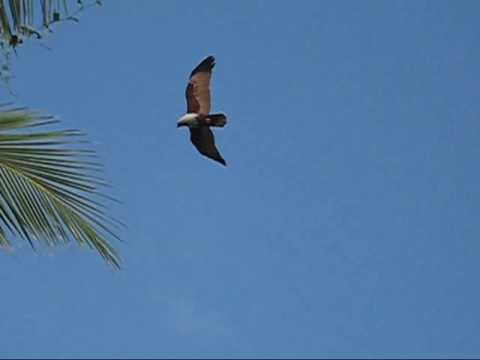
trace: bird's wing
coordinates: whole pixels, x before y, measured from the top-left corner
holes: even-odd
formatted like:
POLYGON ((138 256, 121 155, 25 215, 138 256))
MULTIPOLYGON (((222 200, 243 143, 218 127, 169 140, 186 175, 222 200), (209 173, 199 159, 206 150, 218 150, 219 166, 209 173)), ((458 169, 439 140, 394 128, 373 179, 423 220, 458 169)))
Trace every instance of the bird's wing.
POLYGON ((210 92, 209 88, 212 70, 215 65, 215 60, 213 56, 209 56, 200 63, 191 73, 189 82, 186 89, 187 113, 196 113, 208 115, 210 111, 210 92))
POLYGON ((226 166, 225 160, 223 159, 215 145, 214 135, 213 134, 209 127, 205 126, 200 126, 202 127, 190 128, 190 137, 191 141, 200 153, 226 166))

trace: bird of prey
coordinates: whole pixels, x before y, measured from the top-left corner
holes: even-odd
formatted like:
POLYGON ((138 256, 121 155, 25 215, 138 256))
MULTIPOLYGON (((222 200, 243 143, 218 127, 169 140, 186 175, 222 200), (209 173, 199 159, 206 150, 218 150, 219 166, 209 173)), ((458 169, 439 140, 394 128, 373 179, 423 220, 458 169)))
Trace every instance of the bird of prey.
POLYGON ((226 166, 226 162, 220 154, 215 145, 214 135, 209 127, 223 127, 227 122, 227 118, 225 114, 221 113, 210 113, 210 91, 209 86, 213 68, 215 64, 215 58, 212 56, 208 56, 191 72, 189 81, 186 90, 187 113, 177 121, 177 127, 187 126, 190 131, 190 139, 193 144, 201 154, 218 162, 226 166))

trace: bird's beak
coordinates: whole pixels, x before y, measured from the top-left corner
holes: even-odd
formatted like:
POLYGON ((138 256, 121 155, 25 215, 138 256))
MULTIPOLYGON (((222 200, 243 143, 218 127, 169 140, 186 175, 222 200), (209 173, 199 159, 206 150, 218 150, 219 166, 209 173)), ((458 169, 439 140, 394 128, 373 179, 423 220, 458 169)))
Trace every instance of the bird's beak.
POLYGON ((177 128, 181 127, 181 124, 177 123, 177 128))

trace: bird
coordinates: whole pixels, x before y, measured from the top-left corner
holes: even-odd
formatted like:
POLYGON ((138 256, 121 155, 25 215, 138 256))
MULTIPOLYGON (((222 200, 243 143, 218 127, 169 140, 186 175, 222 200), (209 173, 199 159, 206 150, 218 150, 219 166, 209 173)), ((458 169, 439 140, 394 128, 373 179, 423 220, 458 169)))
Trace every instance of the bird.
POLYGON ((212 70, 215 65, 215 60, 214 56, 208 56, 195 67, 191 73, 189 79, 185 92, 187 107, 187 113, 177 120, 177 128, 182 127, 188 127, 190 131, 190 140, 199 152, 203 155, 225 166, 226 162, 219 152, 215 144, 215 139, 211 127, 224 127, 227 122, 227 116, 222 113, 210 113, 211 102, 210 99, 210 91, 209 87, 212 74, 212 70))

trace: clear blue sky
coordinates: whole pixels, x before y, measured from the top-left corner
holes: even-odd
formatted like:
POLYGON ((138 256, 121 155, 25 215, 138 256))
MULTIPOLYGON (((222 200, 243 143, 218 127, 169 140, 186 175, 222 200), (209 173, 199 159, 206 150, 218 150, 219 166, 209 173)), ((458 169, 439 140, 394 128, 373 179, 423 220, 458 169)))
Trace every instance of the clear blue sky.
POLYGON ((52 52, 32 41, 21 48, 14 64, 16 102, 62 118, 64 127, 85 129, 106 166, 106 176, 115 183, 110 193, 124 202, 111 207, 111 213, 129 225, 122 235, 124 243, 113 242, 124 258, 124 269, 118 273, 110 269, 95 252, 81 249, 76 244, 35 255, 26 243, 18 242, 14 255, 0 253, 1 306, 0 311, 0 356, 5 357, 132 357, 226 356, 365 357, 374 356, 457 357, 480 356, 480 291, 477 283, 480 272, 480 99, 479 1, 237 1, 109 1, 82 14, 80 24, 62 24, 46 41, 52 52), (184 88, 191 69, 208 54, 217 56, 212 86, 214 111, 226 111, 231 123, 216 132, 218 146, 229 165, 225 168, 197 154, 184 129, 176 129, 175 121, 185 112, 184 88))

